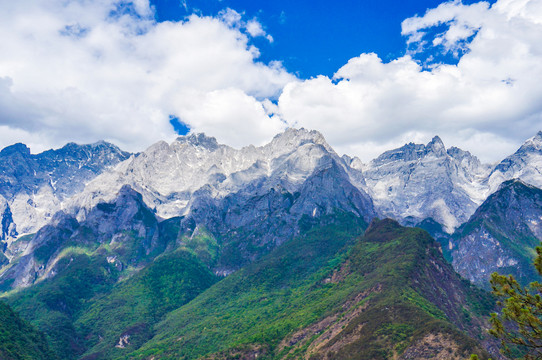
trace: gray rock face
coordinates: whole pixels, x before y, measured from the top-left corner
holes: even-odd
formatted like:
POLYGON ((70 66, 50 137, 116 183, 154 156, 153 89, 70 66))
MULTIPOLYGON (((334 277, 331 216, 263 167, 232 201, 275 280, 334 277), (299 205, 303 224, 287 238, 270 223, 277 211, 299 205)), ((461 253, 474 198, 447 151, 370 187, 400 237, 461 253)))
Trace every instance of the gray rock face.
POLYGON ((75 230, 79 225, 74 218, 62 212, 58 212, 51 220, 49 224, 41 228, 30 240, 24 247, 24 251, 18 258, 16 262, 12 262, 0 276, 0 288, 6 289, 24 287, 31 285, 38 279, 46 274, 48 261, 54 253, 60 250, 63 244, 67 242, 75 230))
POLYGON ((287 185, 279 182, 270 187, 264 186, 260 183, 249 184, 246 188, 226 196, 222 199, 214 199, 208 189, 196 192, 191 206, 192 210, 182 222, 183 228, 188 229, 198 224, 203 225, 221 240, 221 254, 216 271, 222 273, 227 273, 237 269, 249 262, 253 261, 297 234, 305 227, 317 224, 327 216, 340 212, 353 213, 367 223, 376 215, 371 200, 367 195, 351 184, 349 176, 341 165, 332 157, 324 157, 317 168, 295 192, 287 191, 287 185))
POLYGON ((190 213, 193 202, 193 195, 198 191, 209 191, 213 199, 222 199, 228 195, 241 191, 257 191, 258 186, 266 190, 280 183, 289 193, 294 193, 313 172, 322 164, 321 159, 325 157, 331 157, 344 168, 353 183, 362 189, 362 176, 359 170, 353 169, 344 162, 325 141, 321 134, 315 131, 289 129, 278 135, 267 145, 260 147, 249 146, 238 150, 218 143, 214 139, 201 134, 180 137, 171 144, 160 142, 153 145, 137 157, 133 157, 113 170, 103 174, 90 182, 82 193, 74 197, 67 206, 74 212, 78 212, 78 219, 84 218, 86 210, 91 208, 101 201, 110 201, 115 193, 125 184, 129 184, 132 188, 141 193, 145 202, 156 210, 159 216, 166 218, 190 213))
POLYGON ((61 211, 56 213, 49 224, 41 228, 26 245, 23 252, 0 274, 0 288, 6 289, 24 287, 31 285, 37 281, 53 276, 58 272, 56 268, 58 261, 62 258, 78 251, 89 252, 99 252, 101 247, 106 246, 111 253, 112 261, 118 261, 120 267, 131 265, 136 266, 145 262, 148 256, 154 251, 160 252, 159 233, 158 221, 151 210, 144 203, 141 196, 127 185, 120 190, 114 202, 108 203, 100 203, 90 211, 85 221, 80 223, 72 216, 61 211))
POLYGON ((350 183, 364 193, 361 172, 351 167, 342 160, 325 141, 321 134, 315 131, 290 129, 278 135, 267 145, 260 147, 249 146, 238 150, 225 145, 218 144, 214 138, 209 138, 202 134, 196 134, 179 138, 170 145, 164 142, 157 143, 138 156, 125 161, 113 170, 99 176, 90 183, 83 192, 72 199, 69 207, 79 220, 84 219, 87 211, 101 201, 110 201, 111 193, 128 183, 132 188, 141 193, 145 202, 163 218, 168 218, 181 215, 186 216, 198 211, 204 203, 205 207, 216 206, 231 196, 238 198, 252 198, 267 194, 273 189, 280 193, 296 194, 311 175, 327 167, 333 162, 340 167, 350 183))
POLYGON ((413 223, 428 218, 432 218, 441 224, 450 233, 470 216, 485 197, 484 180, 489 172, 489 167, 482 165, 477 158, 468 153, 457 148, 451 148, 447 150, 438 136, 426 145, 410 143, 400 148, 386 152, 370 163, 365 169, 364 174, 369 193, 373 199, 377 210, 385 216, 394 218, 405 223, 405 219, 410 218, 413 223))
POLYGON ((47 151, 34 155, 30 153, 30 149, 25 144, 17 144, 4 148, 0 153, 0 194, 8 205, 11 213, 2 218, 2 223, 10 222, 12 227, 4 236, 2 240, 10 242, 16 235, 34 232, 47 223, 55 212, 61 209, 63 201, 73 195, 82 191, 86 183, 105 170, 128 158, 129 154, 106 142, 100 142, 89 145, 79 145, 70 143, 60 149, 47 151))
POLYGON ((17 235, 16 227, 13 221, 13 217, 9 205, 5 199, 0 195, 0 252, 5 252, 7 245, 7 240, 15 238, 17 235))
MULTIPOLYGON (((529 140, 515 153, 492 170, 469 153, 457 148, 446 149, 440 138, 436 137, 426 145, 411 144, 386 152, 366 166, 358 158, 339 157, 317 131, 289 129, 264 146, 234 149, 202 134, 183 136, 170 144, 158 142, 139 155, 132 156, 107 143, 88 145, 69 144, 60 149, 32 155, 25 145, 17 144, 0 151, 0 247, 9 259, 17 259, 17 266, 10 264, 11 273, 17 269, 17 284, 24 286, 53 272, 54 265, 43 260, 71 241, 91 247, 106 243, 116 247, 137 238, 141 243, 132 260, 123 258, 124 265, 141 260, 161 247, 158 221, 179 216, 179 234, 205 228, 220 242, 221 252, 215 270, 226 274, 261 256, 303 229, 336 212, 350 212, 368 222, 377 214, 394 218, 405 224, 427 227, 437 236, 448 256, 455 252, 457 259, 470 256, 467 237, 471 236, 473 245, 483 238, 488 238, 486 248, 502 242, 492 230, 484 228, 465 236, 463 243, 451 241, 449 234, 468 219, 502 179, 517 175, 535 184, 542 183, 541 168, 542 133, 529 140), (48 246, 55 251, 47 257, 36 257, 34 252, 48 246), (19 235, 41 229, 34 237, 12 241, 19 235), (52 217, 61 208, 58 218, 52 217)), ((495 261, 510 264, 507 253, 494 246, 495 261)), ((531 224, 531 229, 536 238, 541 230, 531 224)))
POLYGON ((538 277, 532 264, 535 254, 534 248, 542 242, 542 190, 518 180, 511 180, 502 184, 498 191, 493 194, 479 207, 475 213, 453 236, 452 247, 451 251, 455 270, 464 277, 481 286, 489 287, 490 274, 495 271, 504 274, 512 274, 524 284, 534 280, 538 277))
MULTIPOLYGON (((159 246, 157 216, 164 218, 180 216, 179 237, 205 227, 219 241, 220 253, 214 269, 219 273, 229 273, 258 258, 296 234, 304 227, 317 224, 320 219, 338 212, 350 212, 368 222, 376 215, 370 197, 361 189, 363 185, 361 173, 344 162, 331 148, 318 132, 292 129, 275 137, 270 144, 257 148, 252 146, 238 150, 217 143, 215 139, 199 134, 179 138, 174 144, 157 143, 143 153, 124 162, 97 177, 79 194, 70 199, 65 216, 76 219, 78 226, 72 231, 63 231, 68 238, 59 237, 48 226, 39 231, 26 247, 25 256, 36 252, 38 240, 40 249, 46 244, 56 249, 63 247, 54 240, 41 241, 46 235, 57 238, 63 244, 72 242, 87 246, 106 243, 113 247, 118 243, 130 241, 122 237, 127 233, 137 238, 140 245, 135 262, 146 256, 159 246), (113 199, 110 193, 116 189, 118 193, 113 199)), ((37 275, 15 284, 22 286, 53 272, 51 263, 30 257, 21 259, 11 272, 21 273, 29 269, 37 275), (36 266, 44 266, 42 273, 36 266)))

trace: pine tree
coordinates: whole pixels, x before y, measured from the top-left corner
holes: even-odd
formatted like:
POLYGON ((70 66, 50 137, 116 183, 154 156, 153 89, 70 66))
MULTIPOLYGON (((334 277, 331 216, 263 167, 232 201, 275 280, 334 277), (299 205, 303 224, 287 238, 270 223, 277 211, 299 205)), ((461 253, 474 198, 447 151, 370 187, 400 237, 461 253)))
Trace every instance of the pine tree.
MULTIPOLYGON (((524 359, 542 359, 542 285, 538 281, 531 283, 526 287, 522 287, 512 275, 505 276, 493 273, 491 279, 493 293, 499 298, 498 305, 502 307, 501 314, 492 313, 490 321, 492 326, 490 333, 501 340, 501 352, 507 356, 512 356, 512 349, 517 349, 522 355, 524 359)), ((538 272, 542 277, 542 246, 536 247, 537 255, 534 264, 538 272)))

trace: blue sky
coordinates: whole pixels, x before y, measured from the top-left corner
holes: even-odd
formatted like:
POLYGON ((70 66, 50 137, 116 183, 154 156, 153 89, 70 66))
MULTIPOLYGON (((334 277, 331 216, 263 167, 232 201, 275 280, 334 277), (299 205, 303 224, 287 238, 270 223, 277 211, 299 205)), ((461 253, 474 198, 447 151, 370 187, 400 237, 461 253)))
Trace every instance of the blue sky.
MULTIPOLYGON (((226 8, 231 8, 249 18, 256 18, 274 39, 272 43, 263 38, 257 38, 252 41, 261 51, 260 60, 264 62, 275 60, 282 61, 286 69, 302 78, 308 78, 320 75, 331 76, 350 59, 363 53, 373 52, 377 54, 385 61, 393 60, 405 54, 406 50, 405 38, 401 34, 401 23, 404 19, 417 15, 423 15, 427 10, 438 6, 443 1, 437 0, 363 0, 353 1, 305 0, 292 1, 284 0, 265 1, 235 0, 152 0, 158 21, 178 21, 193 13, 209 16, 214 16, 226 8)), ((453 57, 446 57, 446 61, 451 62, 458 61, 453 57)), ((477 1, 464 0, 463 4, 469 4, 477 1)))
POLYGON ((320 131, 337 152, 370 161, 381 153, 409 142, 425 143, 438 134, 447 147, 456 146, 474 153, 486 162, 501 161, 542 128, 542 0, 352 1, 131 0, 80 1, 76 0, 0 1, 0 147, 23 141, 35 152, 71 142, 89 143, 104 139, 131 151, 140 151, 160 140, 172 141, 180 132, 203 132, 230 146, 262 145, 287 127, 303 127, 320 131))

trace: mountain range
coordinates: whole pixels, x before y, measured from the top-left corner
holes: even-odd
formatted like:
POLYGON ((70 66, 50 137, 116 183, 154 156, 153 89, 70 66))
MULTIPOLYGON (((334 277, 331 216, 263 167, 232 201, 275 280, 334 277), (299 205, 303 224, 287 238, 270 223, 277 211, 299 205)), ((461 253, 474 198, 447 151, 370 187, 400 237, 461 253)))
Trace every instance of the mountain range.
POLYGON ((515 153, 495 165, 484 164, 468 152, 454 147, 447 149, 438 136, 425 145, 411 143, 384 153, 367 164, 346 155, 339 156, 318 132, 290 128, 263 146, 234 149, 200 133, 180 137, 170 144, 160 141, 139 154, 131 154, 105 142, 88 145, 71 144, 35 155, 23 144, 15 144, 0 151, 0 287, 9 305, 46 335, 54 356, 64 359, 263 358, 399 358, 403 359, 438 358, 449 352, 451 358, 464 358, 474 351, 482 357, 496 356, 495 345, 483 332, 491 306, 488 295, 468 282, 487 289, 490 272, 512 273, 524 283, 537 278, 531 266, 535 247, 542 239, 542 131, 526 141, 515 153))

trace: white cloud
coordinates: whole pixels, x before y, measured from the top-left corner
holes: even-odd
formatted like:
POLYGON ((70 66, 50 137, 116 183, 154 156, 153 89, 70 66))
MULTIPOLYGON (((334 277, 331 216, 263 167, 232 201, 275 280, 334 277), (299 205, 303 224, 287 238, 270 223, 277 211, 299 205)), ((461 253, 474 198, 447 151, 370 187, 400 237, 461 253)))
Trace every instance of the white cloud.
MULTIPOLYGON (((18 2, 4 2, 0 6, 0 125, 4 130, 0 140, 2 146, 18 141, 31 142, 34 151, 53 146, 59 146, 68 141, 90 142, 106 138, 130 150, 139 150, 160 139, 172 139, 175 135, 168 116, 173 113, 197 131, 205 131, 225 142, 237 146, 266 141, 285 125, 277 119, 265 116, 261 99, 277 97, 285 84, 295 80, 277 61, 267 65, 257 61, 259 51, 249 44, 250 30, 235 25, 243 19, 232 11, 219 18, 192 16, 181 22, 154 22, 152 9, 147 0, 51 1, 26 0, 18 2)), ((256 20, 250 22, 255 28, 256 20)))
POLYGON ((256 18, 248 21, 243 21, 243 15, 234 10, 230 8, 228 8, 219 12, 219 18, 228 25, 233 28, 244 30, 253 38, 260 37, 265 37, 269 42, 273 42, 274 40, 272 36, 266 33, 261 24, 256 18))
POLYGON ((176 112, 184 114, 182 120, 207 134, 216 133, 219 140, 226 140, 227 143, 239 146, 251 143, 253 139, 267 139, 270 135, 283 131, 286 125, 275 116, 269 117, 265 105, 237 88, 229 88, 208 92, 190 92, 177 95, 187 100, 177 102, 176 112))
POLYGON ((426 141, 438 133, 448 145, 462 145, 485 160, 494 161, 507 155, 526 139, 542 128, 542 16, 542 0, 500 0, 491 7, 485 2, 465 6, 459 1, 445 3, 421 16, 403 21, 403 33, 412 44, 421 43, 422 48, 431 47, 425 38, 431 27, 446 25, 448 30, 437 35, 434 44, 443 45, 443 50, 453 52, 462 47, 468 50, 457 65, 438 64, 427 71, 408 55, 386 63, 374 54, 364 54, 352 59, 337 72, 333 79, 321 76, 301 82, 287 84, 278 102, 281 116, 292 124, 321 130, 332 144, 368 160, 382 152, 384 143, 387 147, 400 145, 406 140, 404 135, 415 136, 426 141))
POLYGON ((273 42, 274 41, 272 36, 267 34, 262 27, 261 23, 255 19, 252 20, 246 23, 246 29, 249 34, 253 37, 265 37, 269 42, 273 42))
POLYGON ((25 0, 0 3, 0 147, 19 141, 30 143, 34 152, 71 141, 88 142, 104 139, 112 141, 127 149, 139 151, 159 139, 171 140, 175 135, 169 121, 169 114, 177 116, 195 131, 203 131, 233 146, 262 143, 287 126, 300 126, 321 131, 337 150, 369 160, 384 151, 411 141, 426 142, 435 134, 440 135, 448 146, 457 145, 492 162, 506 156, 542 127, 542 0, 500 0, 492 6, 484 2, 466 5, 458 1, 444 3, 424 14, 404 21, 401 28, 411 52, 386 64, 375 54, 365 53, 348 61, 332 78, 321 76, 302 81, 287 72, 279 62, 258 63, 259 51, 249 40, 255 37, 272 38, 259 22, 231 9, 225 9, 216 17, 191 16, 180 22, 155 22, 148 0, 53 0, 47 1, 25 0), (427 70, 414 60, 418 51, 438 51, 463 54, 457 65, 435 64, 427 70))

